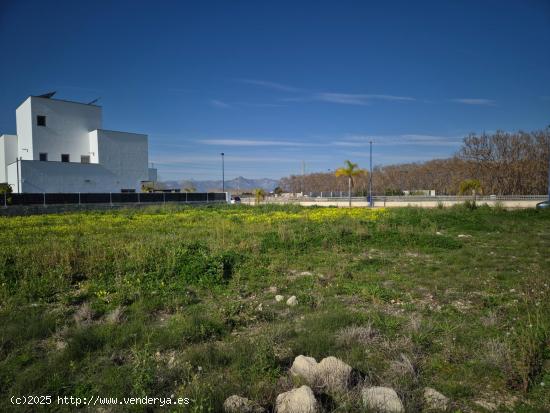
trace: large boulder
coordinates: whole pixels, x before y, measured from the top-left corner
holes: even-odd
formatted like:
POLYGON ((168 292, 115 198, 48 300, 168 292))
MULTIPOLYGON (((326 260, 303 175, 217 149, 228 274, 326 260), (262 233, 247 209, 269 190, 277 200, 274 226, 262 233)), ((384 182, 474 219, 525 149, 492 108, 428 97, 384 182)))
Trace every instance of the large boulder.
POLYGON ((426 411, 447 411, 449 403, 449 399, 445 396, 436 390, 432 388, 426 387, 423 394, 424 403, 424 407, 426 411))
POLYGON ((386 387, 368 387, 361 390, 363 404, 366 408, 379 413, 404 413, 405 411, 401 401, 396 393, 393 389, 386 387))
POLYGON ((347 390, 351 380, 352 367, 347 364, 338 358, 330 356, 331 357, 324 358, 317 366, 317 384, 325 389, 329 393, 341 392, 347 390))
POLYGON ((303 378, 302 379, 311 386, 317 386, 317 370, 318 364, 315 358, 299 355, 295 359, 290 369, 291 376, 303 378))
POLYGON ((318 404, 310 387, 304 385, 300 387, 278 395, 276 399, 275 413, 317 413, 319 410, 318 404))
POLYGON ((236 395, 232 395, 226 399, 223 405, 225 413, 265 413, 265 409, 264 409, 255 402, 243 397, 236 395))

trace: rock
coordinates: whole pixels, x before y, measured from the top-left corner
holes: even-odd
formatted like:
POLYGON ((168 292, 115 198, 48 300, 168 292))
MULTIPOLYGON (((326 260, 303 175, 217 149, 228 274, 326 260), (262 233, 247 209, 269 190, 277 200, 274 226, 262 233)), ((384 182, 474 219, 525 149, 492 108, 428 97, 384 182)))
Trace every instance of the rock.
POLYGON ((318 405, 312 390, 307 386, 304 385, 299 388, 288 391, 277 396, 275 408, 275 413, 318 413, 318 405))
POLYGON ((460 234, 459 233, 458 238, 470 238, 473 236, 466 234, 460 234))
POLYGON ((309 271, 303 271, 301 272, 297 275, 304 276, 310 276, 313 274, 309 271))
POLYGON ((283 301, 284 300, 284 296, 280 295, 276 295, 275 298, 276 301, 279 302, 283 301))
POLYGON ((264 413, 266 409, 264 409, 256 403, 246 398, 236 395, 232 395, 226 399, 223 405, 225 413, 264 413))
POLYGON ((325 389, 329 393, 341 392, 347 390, 349 384, 351 379, 352 367, 335 357, 329 356, 331 357, 324 358, 317 366, 317 383, 325 389))
POLYGON ((397 394, 393 389, 385 387, 368 387, 361 390, 363 405, 367 408, 380 413, 404 413, 405 411, 400 399, 397 394))
POLYGON ((423 394, 424 402, 424 407, 429 411, 446 411, 449 403, 449 399, 445 396, 436 390, 432 388, 426 387, 423 394))
POLYGON ((261 311, 259 312, 263 311, 263 304, 261 303, 256 307, 256 311, 261 311))
POLYGON ((276 294, 278 292, 278 288, 275 286, 271 286, 268 288, 268 292, 274 294, 276 294))
POLYGON ((328 393, 335 393, 347 390, 351 377, 352 369, 349 365, 337 358, 332 356, 325 358, 318 364, 314 358, 300 355, 295 358, 290 370, 292 376, 302 378, 310 387, 319 387, 328 393))
POLYGON ((291 297, 287 299, 286 303, 287 305, 292 307, 297 305, 298 304, 298 300, 297 300, 296 296, 291 296, 291 297))
POLYGON ((310 386, 317 386, 317 373, 318 363, 314 358, 300 355, 295 358, 295 359, 290 369, 291 376, 300 377, 306 381, 310 386))

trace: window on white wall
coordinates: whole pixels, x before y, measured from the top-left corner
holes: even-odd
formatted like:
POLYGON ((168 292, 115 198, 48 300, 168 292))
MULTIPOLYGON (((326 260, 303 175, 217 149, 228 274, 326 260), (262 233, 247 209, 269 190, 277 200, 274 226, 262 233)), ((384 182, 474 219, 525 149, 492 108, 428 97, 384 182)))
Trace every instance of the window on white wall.
POLYGON ((42 161, 48 161, 48 154, 46 153, 40 153, 39 156, 39 160, 42 161))
POLYGON ((41 126, 45 127, 46 125, 46 116, 42 115, 37 115, 37 126, 41 126))
POLYGON ((81 163, 85 164, 89 164, 90 162, 90 156, 88 155, 81 155, 81 163))
POLYGON ((70 159, 69 154, 62 154, 61 157, 61 162, 70 162, 70 159))

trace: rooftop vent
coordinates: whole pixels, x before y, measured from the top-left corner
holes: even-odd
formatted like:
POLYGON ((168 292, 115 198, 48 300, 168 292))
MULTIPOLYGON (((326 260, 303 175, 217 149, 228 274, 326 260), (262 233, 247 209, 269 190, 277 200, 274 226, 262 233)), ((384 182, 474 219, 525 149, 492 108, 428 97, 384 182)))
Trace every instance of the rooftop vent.
POLYGON ((53 97, 56 93, 56 91, 52 91, 54 92, 45 93, 47 94, 38 95, 37 97, 45 98, 49 98, 48 99, 53 97))

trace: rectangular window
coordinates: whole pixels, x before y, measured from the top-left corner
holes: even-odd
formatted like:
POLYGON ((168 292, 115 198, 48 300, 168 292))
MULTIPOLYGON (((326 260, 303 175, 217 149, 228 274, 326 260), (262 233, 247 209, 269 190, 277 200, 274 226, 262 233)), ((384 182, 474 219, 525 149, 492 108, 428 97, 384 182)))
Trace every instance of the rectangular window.
POLYGON ((40 153, 39 156, 39 160, 42 161, 48 161, 48 154, 46 153, 40 153))
POLYGON ((37 115, 37 126, 41 126, 45 127, 46 125, 46 116, 42 115, 37 115))
POLYGON ((88 155, 81 155, 81 163, 85 164, 89 164, 90 162, 90 156, 88 155))
POLYGON ((62 154, 61 157, 61 162, 70 162, 70 159, 69 154, 62 154))

